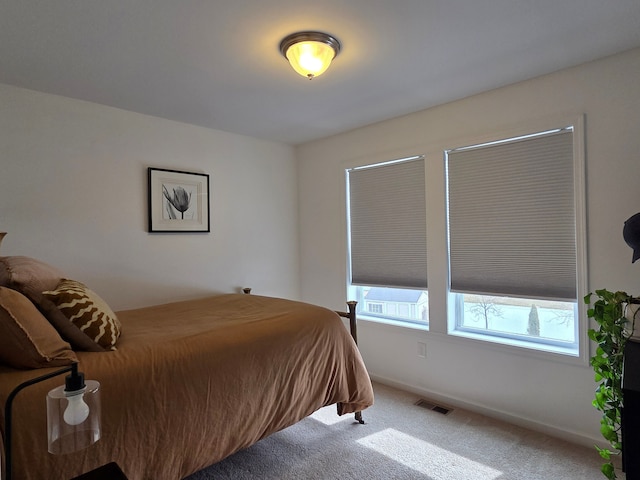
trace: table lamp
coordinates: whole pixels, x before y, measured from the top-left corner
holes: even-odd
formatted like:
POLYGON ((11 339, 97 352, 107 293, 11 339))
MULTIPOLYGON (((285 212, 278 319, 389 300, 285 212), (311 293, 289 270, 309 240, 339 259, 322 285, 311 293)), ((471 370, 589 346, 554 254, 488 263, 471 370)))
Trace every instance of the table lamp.
POLYGON ((48 451, 53 454, 62 454, 69 453, 83 449, 91 445, 100 439, 100 385, 97 381, 89 380, 85 382, 83 373, 78 371, 78 364, 74 363, 69 366, 24 382, 16 387, 7 398, 5 409, 5 480, 12 480, 12 404, 17 394, 22 390, 27 387, 65 373, 70 372, 65 379, 65 385, 59 386, 48 392, 47 397, 47 413, 48 451))

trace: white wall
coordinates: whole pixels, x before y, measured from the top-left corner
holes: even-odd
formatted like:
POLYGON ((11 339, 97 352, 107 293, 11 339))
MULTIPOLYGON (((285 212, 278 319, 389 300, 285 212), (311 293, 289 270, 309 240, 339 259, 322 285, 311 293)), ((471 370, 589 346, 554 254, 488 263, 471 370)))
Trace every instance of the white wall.
POLYGON ((244 286, 254 287, 254 293, 294 298, 299 296, 299 285, 296 168, 293 147, 183 124, 81 101, 0 85, 0 231, 8 231, 0 255, 31 255, 57 266, 70 277, 84 282, 102 296, 116 310, 200 296, 212 292, 233 292, 244 286), (210 175, 211 201, 211 234, 153 234, 147 233, 147 166, 206 173, 210 175))
MULTIPOLYGON (((632 253, 621 237, 623 221, 640 209, 640 49, 503 88, 297 147, 300 202, 302 300, 327 305, 341 305, 345 300, 346 270, 344 168, 351 166, 427 153, 427 174, 428 204, 442 206, 443 185, 442 151, 486 135, 558 117, 585 115, 586 155, 587 234, 589 291, 597 288, 620 289, 640 296, 640 264, 631 264, 632 253)), ((589 445, 601 440, 599 433, 599 414, 591 405, 595 385, 591 369, 586 363, 574 364, 446 335, 445 303, 446 265, 443 212, 428 212, 429 229, 443 234, 429 248, 429 274, 432 333, 359 321, 359 345, 372 376, 449 403, 469 407, 589 445), (417 340, 427 343, 427 359, 417 357, 417 340)))

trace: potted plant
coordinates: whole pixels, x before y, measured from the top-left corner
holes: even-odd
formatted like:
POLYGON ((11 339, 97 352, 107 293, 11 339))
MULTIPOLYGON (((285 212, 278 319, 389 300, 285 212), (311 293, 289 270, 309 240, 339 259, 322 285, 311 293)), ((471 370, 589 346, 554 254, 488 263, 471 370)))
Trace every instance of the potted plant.
MULTIPOLYGON (((621 455, 621 419, 623 403, 622 386, 622 375, 625 343, 633 334, 638 301, 624 291, 611 292, 607 290, 595 290, 597 299, 587 311, 587 316, 597 323, 598 329, 588 329, 588 337, 597 344, 597 349, 589 361, 595 372, 595 380, 598 385, 595 392, 595 397, 592 403, 595 408, 602 412, 601 425, 601 433, 612 449, 595 446, 602 458, 606 461, 601 468, 602 473, 610 480, 617 478, 613 461, 614 455, 621 455)), ((591 305, 593 293, 583 297, 586 305, 591 305)))

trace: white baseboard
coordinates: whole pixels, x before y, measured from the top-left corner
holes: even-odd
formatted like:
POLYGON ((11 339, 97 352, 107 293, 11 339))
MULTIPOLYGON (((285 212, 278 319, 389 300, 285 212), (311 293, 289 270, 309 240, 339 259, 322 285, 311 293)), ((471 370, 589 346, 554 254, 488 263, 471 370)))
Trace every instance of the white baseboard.
POLYGON ((577 444, 589 447, 596 445, 602 448, 609 446, 602 439, 593 437, 577 432, 559 428, 530 418, 527 418, 499 411, 489 407, 462 399, 441 394, 437 392, 413 385, 396 381, 392 379, 374 375, 369 375, 373 381, 419 395, 424 396, 428 399, 434 400, 439 402, 446 406, 461 408, 522 427, 539 432, 577 444))

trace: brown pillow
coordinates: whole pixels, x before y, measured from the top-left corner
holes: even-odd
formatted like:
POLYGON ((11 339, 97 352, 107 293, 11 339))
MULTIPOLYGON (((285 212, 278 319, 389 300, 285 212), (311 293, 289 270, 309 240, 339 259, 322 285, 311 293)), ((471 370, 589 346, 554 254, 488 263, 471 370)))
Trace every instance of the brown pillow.
POLYGON ((27 298, 15 290, 0 286, 0 362, 14 368, 27 369, 49 367, 65 366, 78 361, 69 344, 63 341, 54 328, 27 298))
POLYGON ((64 274, 54 267, 42 261, 26 256, 8 256, 0 258, 0 286, 5 286, 20 292, 33 302, 59 333, 63 340, 69 342, 74 350, 89 351, 104 351, 104 348, 97 344, 66 318, 58 309, 56 305, 42 295, 43 291, 54 290, 63 278, 64 274))
POLYGON ((96 343, 107 350, 116 350, 115 346, 121 332, 121 325, 115 314, 105 302, 94 292, 81 283, 73 280, 63 279, 53 291, 42 291, 42 295, 52 301, 68 320, 96 343))
POLYGON ((0 257, 0 286, 5 286, 16 290, 30 297, 46 290, 50 290, 54 289, 64 276, 58 269, 44 262, 30 257, 22 256, 8 256, 4 257, 0 257))

